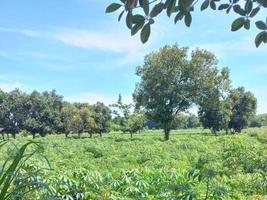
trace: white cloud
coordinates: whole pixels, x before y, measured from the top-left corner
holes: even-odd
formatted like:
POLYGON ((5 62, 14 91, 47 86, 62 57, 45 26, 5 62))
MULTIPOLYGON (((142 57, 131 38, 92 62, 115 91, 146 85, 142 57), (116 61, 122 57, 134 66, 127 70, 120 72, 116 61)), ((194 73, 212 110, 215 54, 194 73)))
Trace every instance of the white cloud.
POLYGON ((39 35, 40 34, 36 31, 31 30, 27 29, 22 29, 6 28, 0 27, 0 31, 3 32, 10 32, 22 34, 22 35, 30 37, 35 37, 39 35))
POLYGON ((227 55, 229 55, 229 52, 239 52, 258 53, 267 53, 267 46, 264 44, 257 48, 255 47, 254 40, 252 37, 245 37, 239 40, 227 41, 223 42, 205 43, 199 44, 193 47, 193 48, 198 47, 209 50, 213 52, 220 57, 227 55))
POLYGON ((258 73, 267 73, 267 66, 265 67, 260 67, 255 69, 255 72, 258 73))
MULTIPOLYGON (((85 103, 94 104, 97 102, 102 102, 106 105, 108 105, 112 104, 116 102, 118 98, 118 95, 114 96, 115 95, 110 95, 98 93, 83 93, 83 94, 72 96, 67 97, 64 99, 70 102, 78 102, 85 103)), ((123 102, 126 103, 132 103, 132 96, 130 95, 122 95, 123 102)))
POLYGON ((117 32, 108 32, 110 33, 103 32, 99 32, 87 30, 73 29, 63 29, 56 33, 52 36, 56 39, 68 45, 86 49, 94 49, 106 51, 117 52, 121 53, 124 52, 136 52, 142 48, 143 46, 140 41, 135 38, 131 38, 129 35, 121 34, 117 32))

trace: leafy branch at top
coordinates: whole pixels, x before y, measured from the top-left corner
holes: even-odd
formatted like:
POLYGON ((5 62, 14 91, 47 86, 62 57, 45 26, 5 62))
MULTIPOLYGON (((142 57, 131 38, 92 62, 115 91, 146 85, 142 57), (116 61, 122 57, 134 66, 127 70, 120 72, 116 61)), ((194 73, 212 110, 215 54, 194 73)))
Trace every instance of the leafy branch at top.
MULTIPOLYGON (((267 0, 230 0, 226 2, 221 2, 224 0, 202 0, 202 3, 198 0, 126 0, 120 0, 120 3, 113 3, 109 5, 106 9, 106 13, 110 13, 116 11, 120 9, 121 11, 118 17, 118 21, 120 21, 124 14, 127 27, 131 30, 131 35, 136 35, 140 30, 140 38, 142 43, 146 43, 150 36, 151 30, 151 26, 156 21, 154 21, 157 16, 165 10, 168 17, 174 16, 174 22, 176 23, 183 20, 186 26, 190 28, 192 21, 192 13, 195 9, 198 4, 200 5, 200 10, 203 11, 209 8, 213 10, 217 10, 224 11, 228 14, 228 13, 233 12, 240 16, 233 21, 231 27, 231 31, 236 31, 242 28, 249 30, 251 26, 251 20, 254 19, 261 10, 266 11, 267 5, 267 0)), ((256 47, 260 46, 263 43, 267 44, 267 16, 266 19, 260 20, 256 20, 255 25, 261 32, 258 33, 255 39, 255 43, 256 47)))

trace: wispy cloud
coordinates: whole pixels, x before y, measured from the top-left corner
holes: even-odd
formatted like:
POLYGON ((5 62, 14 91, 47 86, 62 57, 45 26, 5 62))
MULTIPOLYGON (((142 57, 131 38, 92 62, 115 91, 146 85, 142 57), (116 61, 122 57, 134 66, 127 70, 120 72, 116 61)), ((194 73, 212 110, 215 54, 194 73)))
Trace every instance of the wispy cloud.
POLYGON ((54 33, 53 37, 57 40, 62 42, 68 45, 86 49, 95 49, 104 51, 119 52, 136 52, 142 48, 143 46, 138 39, 130 38, 130 37, 123 34, 118 33, 114 32, 107 33, 103 32, 99 32, 87 30, 71 29, 64 29, 54 33))
POLYGON ((267 46, 265 45, 264 44, 257 48, 255 47, 254 40, 252 37, 244 37, 239 40, 235 40, 222 42, 204 43, 201 43, 193 47, 193 48, 198 47, 209 50, 213 52, 220 57, 222 56, 229 55, 229 52, 234 52, 232 53, 239 52, 258 53, 267 53, 267 46))
POLYGON ((11 32, 21 34, 25 36, 31 37, 35 37, 39 35, 40 34, 36 31, 28 29, 20 29, 10 28, 6 28, 0 27, 0 31, 3 32, 11 32))

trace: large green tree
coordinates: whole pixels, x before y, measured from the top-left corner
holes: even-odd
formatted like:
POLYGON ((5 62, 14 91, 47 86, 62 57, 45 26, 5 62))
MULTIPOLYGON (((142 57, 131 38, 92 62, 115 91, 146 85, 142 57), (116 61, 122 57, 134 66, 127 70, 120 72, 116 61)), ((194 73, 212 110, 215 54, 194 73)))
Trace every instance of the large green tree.
POLYGON ((166 46, 162 48, 157 52, 153 52, 146 56, 143 66, 138 67, 136 73, 142 79, 137 85, 133 96, 137 107, 141 107, 149 114, 150 118, 159 123, 164 130, 165 141, 169 139, 169 135, 172 123, 176 114, 185 111, 194 103, 200 101, 196 97, 203 93, 202 91, 206 89, 205 87, 211 87, 206 83, 208 75, 210 77, 210 71, 215 70, 216 59, 214 55, 206 51, 197 49, 189 55, 188 48, 180 48, 176 45, 172 46, 166 46))
POLYGON ((186 26, 190 27, 192 20, 192 14, 197 8, 203 11, 207 9, 226 11, 227 14, 231 12, 235 13, 238 17, 232 22, 231 29, 232 31, 236 31, 242 28, 249 30, 251 25, 251 21, 255 21, 255 25, 260 32, 258 34, 255 39, 255 43, 257 47, 262 43, 267 43, 267 19, 265 19, 267 11, 267 0, 246 0, 244 1, 238 0, 164 0, 117 0, 118 2, 110 4, 106 9, 106 13, 110 13, 120 9, 120 13, 118 18, 119 22, 124 15, 125 17, 126 25, 130 30, 132 36, 141 31, 140 36, 143 43, 147 42, 151 31, 151 25, 153 25, 157 16, 165 10, 168 17, 174 16, 174 22, 176 23, 183 20, 186 26), (257 15, 263 18, 257 17, 257 15))

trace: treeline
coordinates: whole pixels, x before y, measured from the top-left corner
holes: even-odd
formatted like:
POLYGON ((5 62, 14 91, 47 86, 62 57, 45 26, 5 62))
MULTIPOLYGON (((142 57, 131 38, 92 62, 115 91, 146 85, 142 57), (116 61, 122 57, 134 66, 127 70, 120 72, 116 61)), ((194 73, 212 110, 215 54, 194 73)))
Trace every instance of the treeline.
POLYGON ((56 94, 55 90, 48 92, 41 92, 34 91, 30 94, 27 94, 17 89, 8 93, 0 91, 0 125, 2 134, 4 137, 4 133, 10 134, 15 138, 16 134, 23 130, 29 132, 34 138, 38 134, 43 137, 48 134, 53 133, 63 133, 67 136, 72 133, 77 133, 79 137, 81 133, 97 133, 101 134, 108 131, 111 118, 111 112, 110 108, 102 103, 98 102, 94 105, 90 105, 86 103, 71 103, 63 101, 63 96, 56 94))
MULTIPOLYGON (((0 132, 4 138, 6 134, 11 134, 14 139, 18 133, 23 132, 32 135, 34 139, 38 135, 43 137, 50 133, 63 134, 67 137, 71 134, 76 134, 79 138, 82 133, 87 133, 91 138, 94 133, 101 135, 102 137, 102 133, 106 133, 110 131, 121 131, 125 133, 129 133, 131 136, 136 133, 147 127, 151 129, 156 129, 161 128, 160 125, 147 118, 147 114, 134 108, 133 104, 123 104, 121 95, 120 94, 117 102, 108 106, 103 103, 99 102, 93 105, 89 105, 88 103, 72 103, 64 101, 62 96, 57 94, 55 90, 48 92, 47 91, 43 92, 33 91, 32 93, 28 94, 17 89, 10 92, 5 92, 0 90, 0 132)), ((197 116, 193 115, 186 115, 181 113, 176 116, 172 126, 173 129, 195 128, 201 126, 197 116)))

